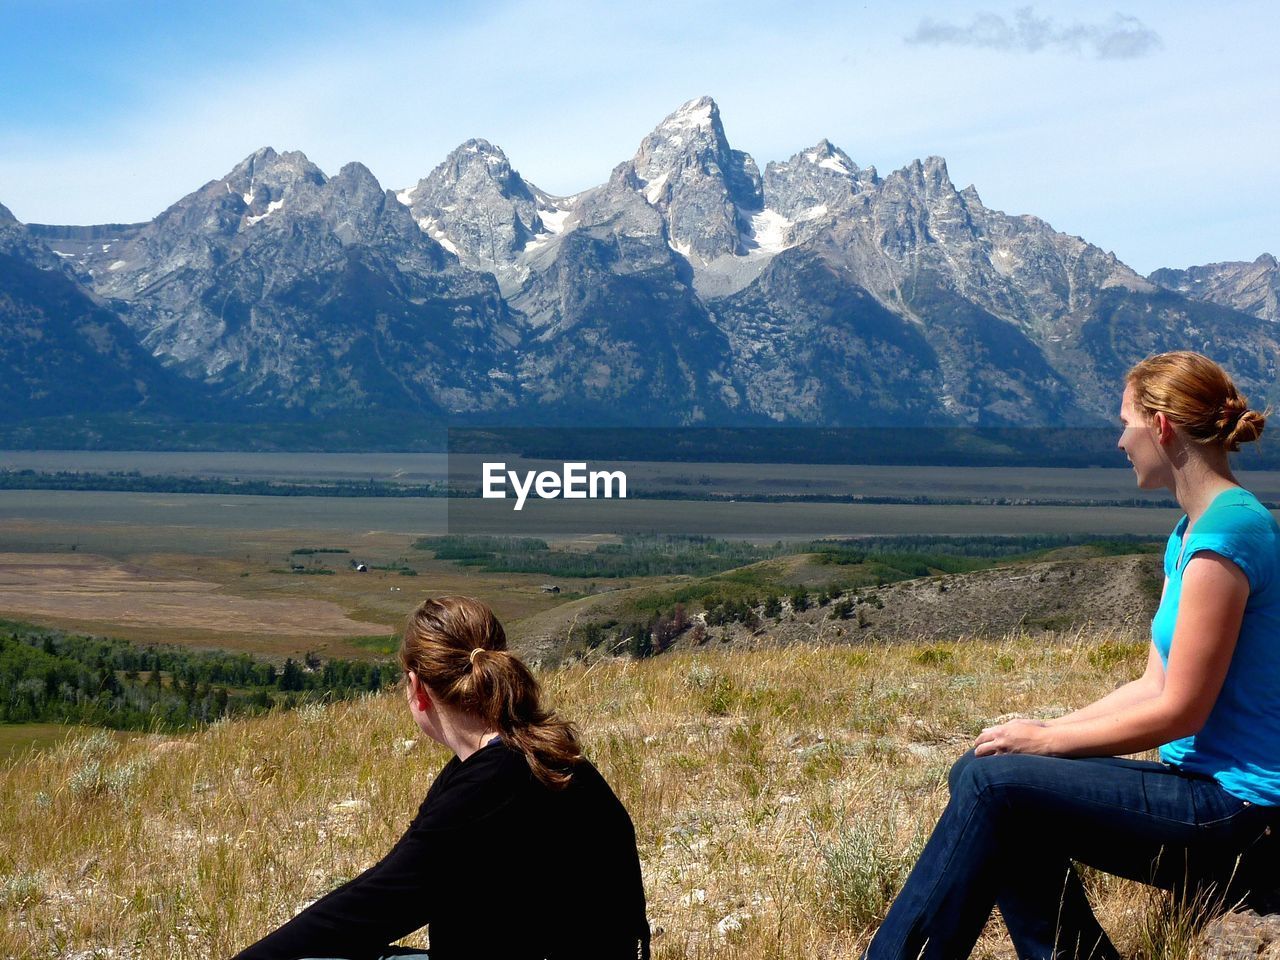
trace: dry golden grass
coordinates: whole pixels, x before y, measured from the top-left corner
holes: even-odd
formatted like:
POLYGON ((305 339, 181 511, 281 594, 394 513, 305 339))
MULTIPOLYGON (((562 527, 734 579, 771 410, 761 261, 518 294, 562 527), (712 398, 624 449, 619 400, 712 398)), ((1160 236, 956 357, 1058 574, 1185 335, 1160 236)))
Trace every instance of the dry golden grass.
MULTIPOLYGON (((631 812, 638 833, 657 958, 857 958, 946 800, 945 773, 983 725, 1008 713, 1052 714, 1097 697, 1140 670, 1145 656, 1142 637, 1097 631, 1050 642, 1012 635, 1000 641, 861 647, 809 647, 670 655, 646 662, 608 661, 573 666, 542 675, 552 701, 580 724, 591 756, 631 812)), ((84 735, 0 773, 0 956, 205 958, 230 955, 294 914, 299 908, 376 860, 399 835, 446 756, 438 747, 410 740, 413 728, 398 693, 213 727, 192 737, 121 742, 103 734, 84 735)), ((1156 956, 1135 934, 1146 915, 1139 887, 1090 875, 1102 920, 1132 955, 1156 956)), ((975 956, 1011 956, 998 921, 990 926, 975 956)))
MULTIPOLYGON (((413 537, 382 534, 345 538, 286 533, 253 532, 261 539, 223 546, 219 555, 176 552, 189 532, 157 527, 152 537, 168 536, 166 552, 132 552, 127 537, 116 551, 0 552, 0 616, 73 631, 123 636, 139 644, 174 644, 248 652, 280 659, 313 650, 332 657, 368 657, 370 651, 350 642, 353 637, 391 634, 402 624, 410 597, 456 593, 485 596, 505 623, 512 624, 511 638, 519 642, 522 620, 539 617, 564 604, 563 597, 542 592, 545 575, 478 572, 409 548, 413 537), (404 563, 419 573, 413 578, 377 568, 360 575, 349 567, 353 558, 377 565, 404 563), (316 544, 339 544, 351 553, 293 557, 291 548, 316 544), (291 560, 333 571, 328 576, 299 576, 286 572, 291 560)), ((590 590, 591 580, 555 578, 565 592, 590 590)), ((12 525, 0 523, 0 532, 8 542, 12 525)), ((614 589, 618 584, 608 581, 599 589, 614 589)))
MULTIPOLYGON (((147 522, 61 521, 0 517, 0 534, 11 570, 0 570, 0 616, 75 632, 104 633, 142 644, 172 644, 249 653, 281 660, 313 650, 327 657, 360 658, 374 655, 350 638, 398 631, 415 598, 453 593, 484 597, 507 626, 513 643, 522 640, 521 623, 564 604, 566 593, 615 590, 617 581, 514 573, 491 573, 432 558, 431 552, 412 549, 412 543, 430 530, 398 533, 354 526, 348 529, 237 527, 230 516, 226 526, 192 526, 168 514, 167 505, 201 500, 201 495, 162 496, 147 522), (374 569, 358 575, 349 568, 351 558, 378 566, 401 561, 419 572, 414 578, 374 569), (333 576, 301 576, 277 573, 295 559, 334 570, 333 576), (294 557, 293 548, 340 547, 351 553, 294 557), (179 602, 154 605, 183 580, 191 593, 179 602), (106 570, 57 570, 78 563, 80 557, 106 570), (546 594, 539 588, 551 578, 562 588, 562 595, 546 594), (265 617, 226 616, 237 609, 265 612, 265 617), (110 591, 113 578, 124 593, 110 591)), ((617 536, 592 534, 566 545, 586 550, 617 536)), ((633 579, 637 582, 665 583, 670 578, 633 579)), ((341 514, 346 505, 341 499, 332 501, 341 514)))

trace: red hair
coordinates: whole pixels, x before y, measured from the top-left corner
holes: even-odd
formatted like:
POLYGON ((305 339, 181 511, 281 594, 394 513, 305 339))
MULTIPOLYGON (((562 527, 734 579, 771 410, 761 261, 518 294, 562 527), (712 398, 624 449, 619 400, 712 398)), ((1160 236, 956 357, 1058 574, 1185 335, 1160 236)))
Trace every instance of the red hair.
POLYGON ((1251 409, 1222 366, 1207 357, 1191 351, 1172 351, 1151 356, 1133 366, 1126 376, 1126 383, 1133 386, 1135 406, 1149 419, 1157 413, 1163 413, 1192 440, 1203 445, 1222 445, 1229 453, 1238 450, 1239 444, 1256 440, 1261 436, 1268 415, 1251 409))

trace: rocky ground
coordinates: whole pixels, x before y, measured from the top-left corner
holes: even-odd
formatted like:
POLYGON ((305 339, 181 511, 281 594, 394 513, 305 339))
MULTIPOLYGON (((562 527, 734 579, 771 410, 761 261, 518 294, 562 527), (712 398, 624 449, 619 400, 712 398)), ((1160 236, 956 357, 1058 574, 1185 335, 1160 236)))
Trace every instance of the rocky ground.
MULTIPOLYGON (((786 604, 782 615, 749 628, 739 624, 708 627, 705 642, 763 645, 826 642, 938 641, 1003 635, 1013 631, 1059 636, 1091 626, 1145 632, 1158 604, 1161 581, 1160 557, 1149 555, 1061 560, 1001 567, 964 574, 927 577, 853 591, 844 596, 857 601, 849 619, 835 619, 831 603, 795 613, 786 604)), ((692 646, 693 640, 686 636, 677 645, 692 646)))

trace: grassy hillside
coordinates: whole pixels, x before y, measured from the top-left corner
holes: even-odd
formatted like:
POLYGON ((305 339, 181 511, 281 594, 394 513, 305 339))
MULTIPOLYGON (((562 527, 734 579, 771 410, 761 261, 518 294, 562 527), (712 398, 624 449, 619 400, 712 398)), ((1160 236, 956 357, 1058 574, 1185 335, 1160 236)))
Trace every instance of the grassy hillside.
MULTIPOLYGON (((1002 638, 919 645, 812 646, 671 653, 645 661, 608 660, 542 674, 553 701, 581 726, 589 753, 628 807, 637 828, 658 958, 857 958, 946 800, 946 770, 983 726, 1011 712, 1051 715, 1098 696, 1140 671, 1145 655, 1142 634, 1107 628, 1050 639, 1012 632, 1002 638)), ((198 734, 121 742, 101 733, 82 734, 0 773, 0 957, 204 958, 229 955, 372 862, 391 845, 415 810, 445 756, 439 748, 411 739, 413 727, 398 693, 391 691, 344 703, 215 724, 198 734)), ((1159 901, 1143 888, 1110 878, 1089 876, 1102 920, 1134 958, 1179 955, 1142 943, 1163 937, 1159 901)), ((991 926, 977 955, 1011 956, 999 925, 991 926)))
POLYGON ((728 644, 758 646, 820 642, 855 643, 953 639, 961 635, 996 637, 1020 628, 1052 633, 1099 626, 1118 629, 1148 625, 1158 603, 1162 580, 1160 557, 1150 552, 1112 555, 1097 547, 1075 547, 1065 551, 1037 552, 1003 560, 904 553, 891 558, 858 556, 833 560, 830 553, 801 553, 768 559, 706 576, 672 577, 571 600, 518 621, 508 635, 529 659, 549 665, 604 652, 637 652, 628 637, 644 636, 646 651, 728 644), (678 614, 682 626, 671 625, 678 614))

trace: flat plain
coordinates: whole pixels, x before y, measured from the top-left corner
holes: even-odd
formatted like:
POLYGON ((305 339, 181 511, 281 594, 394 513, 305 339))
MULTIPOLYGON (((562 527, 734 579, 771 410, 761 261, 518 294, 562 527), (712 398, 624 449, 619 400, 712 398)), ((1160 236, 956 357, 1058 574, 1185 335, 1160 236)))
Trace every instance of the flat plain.
MULTIPOLYGON (((767 541, 900 534, 1022 534, 1033 532, 1164 537, 1177 519, 1177 510, 1155 507, 1041 505, 1036 499, 1141 497, 1128 470, 926 468, 814 465, 637 463, 636 470, 664 488, 795 495, 857 491, 865 495, 1002 496, 1026 501, 1003 505, 662 500, 538 501, 522 511, 467 517, 482 502, 436 498, 355 498, 0 490, 0 615, 86 631, 103 631, 144 642, 172 642, 239 649, 283 657, 313 650, 328 655, 369 655, 352 637, 393 633, 417 597, 448 592, 474 593, 490 602, 518 636, 521 622, 585 594, 662 583, 658 580, 556 579, 557 594, 544 592, 545 575, 488 573, 436 560, 410 547, 415 538, 483 524, 509 534, 541 534, 558 549, 583 550, 630 533, 672 532, 767 541), (300 558, 293 551, 318 547, 348 551, 300 558), (352 560, 368 564, 368 573, 354 572, 352 560)), ((16 469, 137 470, 145 474, 266 478, 384 479, 394 483, 441 479, 448 463, 442 454, 186 454, 0 451, 0 465, 16 469)), ((1280 487, 1280 474, 1255 474, 1248 479, 1261 492, 1280 487)))

